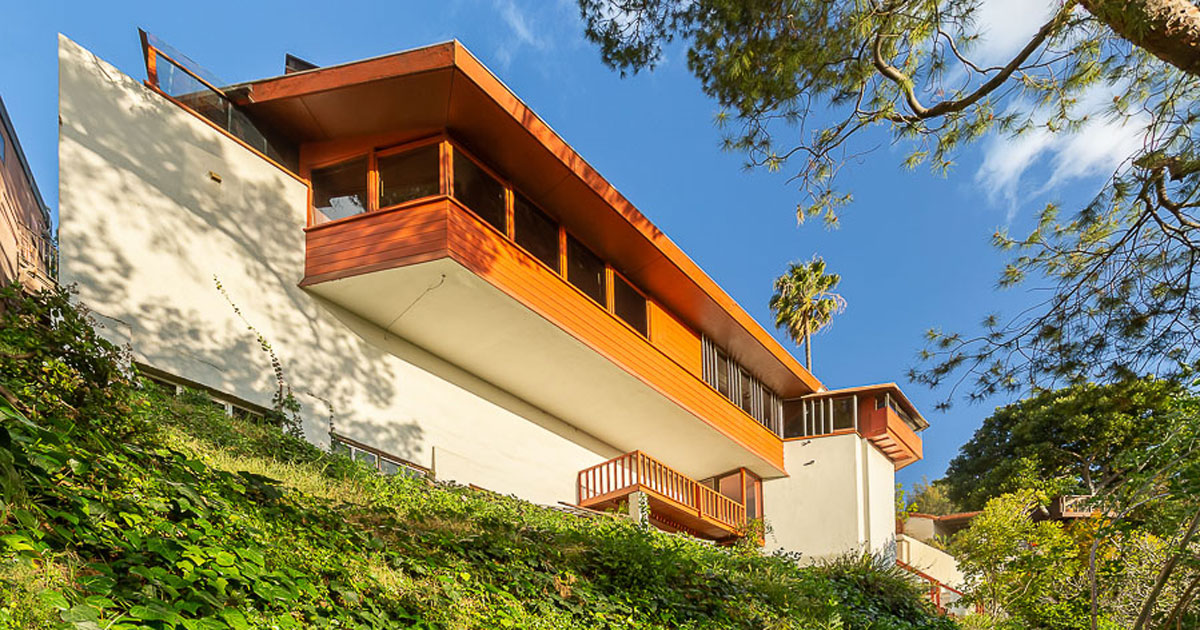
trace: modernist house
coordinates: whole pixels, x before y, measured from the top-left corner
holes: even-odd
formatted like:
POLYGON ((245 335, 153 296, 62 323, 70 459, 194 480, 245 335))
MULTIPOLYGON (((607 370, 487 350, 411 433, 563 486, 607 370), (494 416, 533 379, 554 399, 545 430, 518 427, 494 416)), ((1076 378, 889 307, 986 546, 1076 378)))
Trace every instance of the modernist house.
POLYGON ((60 195, 62 271, 114 338, 130 344, 139 363, 164 382, 205 388, 234 413, 254 413, 269 405, 276 382, 256 334, 269 341, 303 407, 304 432, 312 442, 339 449, 388 473, 413 471, 553 505, 623 509, 643 495, 654 526, 721 542, 744 536, 747 520, 765 517, 774 528, 764 545, 818 557, 853 549, 890 549, 894 543, 894 471, 920 458, 924 419, 895 384, 831 390, 805 368, 683 252, 457 41, 320 69, 291 57, 284 75, 236 85, 220 83, 179 53, 144 35, 147 80, 136 81, 64 37, 60 42, 60 195))
POLYGON ((28 292, 47 288, 54 283, 55 261, 50 214, 37 186, 3 101, 0 99, 0 286, 17 282, 28 292))

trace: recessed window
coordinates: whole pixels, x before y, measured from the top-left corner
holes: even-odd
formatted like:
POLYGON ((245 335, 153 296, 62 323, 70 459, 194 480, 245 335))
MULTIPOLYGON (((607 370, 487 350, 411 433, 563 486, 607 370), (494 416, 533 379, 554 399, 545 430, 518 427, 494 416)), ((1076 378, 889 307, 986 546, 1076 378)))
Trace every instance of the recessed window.
POLYGON ((832 408, 832 426, 833 430, 853 429, 855 412, 854 407, 854 397, 844 397, 832 400, 831 404, 832 408))
POLYGON ((578 288, 602 306, 606 305, 606 268, 603 261, 574 238, 568 235, 567 252, 567 278, 569 282, 578 288))
POLYGON ((618 275, 614 274, 614 313, 620 318, 644 336, 648 335, 647 322, 647 306, 646 299, 631 285, 618 275))
POLYGON ((745 370, 739 370, 740 400, 739 406, 745 411, 753 416, 753 379, 745 370))
POLYGON ((503 185, 459 151, 455 150, 453 154, 453 164, 454 196, 482 219, 502 232, 507 234, 506 223, 505 190, 503 185))
POLYGON ((805 426, 804 409, 807 402, 797 399, 783 402, 783 412, 784 416, 783 431, 783 438, 801 437, 809 434, 805 426))
POLYGON ((355 449, 354 457, 355 461, 363 463, 375 468, 378 466, 378 456, 371 452, 355 449))
POLYGON ((315 223, 321 223, 350 217, 367 211, 368 158, 364 156, 333 165, 313 170, 311 176, 315 223))
POLYGON ((519 194, 514 194, 514 229, 516 242, 536 258, 556 271, 560 271, 559 227, 556 222, 519 194))
POLYGON ((771 391, 765 387, 759 387, 761 417, 759 418, 764 425, 770 427, 774 427, 776 420, 775 413, 776 411, 775 398, 771 391))
POLYGON ((379 181, 378 202, 379 208, 385 208, 423 197, 433 196, 440 193, 440 184, 439 145, 433 144, 401 153, 377 157, 377 164, 379 181))
POLYGON ((725 354, 718 352, 716 356, 716 373, 715 377, 717 391, 727 398, 731 398, 730 375, 730 360, 725 354))

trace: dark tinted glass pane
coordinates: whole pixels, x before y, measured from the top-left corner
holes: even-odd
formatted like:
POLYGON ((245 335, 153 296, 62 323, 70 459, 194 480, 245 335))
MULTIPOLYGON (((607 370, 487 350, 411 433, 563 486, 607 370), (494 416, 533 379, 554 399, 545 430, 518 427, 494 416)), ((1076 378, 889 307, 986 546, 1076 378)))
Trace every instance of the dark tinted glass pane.
POLYGON ((366 212, 367 208, 367 179, 368 161, 365 156, 327 167, 313 170, 311 176, 313 192, 314 220, 318 223, 340 219, 366 212))
POLYGON ((555 270, 561 272, 559 262, 559 225, 519 195, 514 195, 514 221, 515 241, 535 257, 555 270))
POLYGON ((832 418, 834 430, 849 429, 854 428, 854 419, 853 398, 838 398, 832 401, 832 418))
POLYGON ((379 175, 379 207, 384 208, 415 199, 440 194, 439 145, 433 144, 402 153, 378 158, 377 163, 379 175))
POLYGON ((759 509, 758 494, 761 482, 747 474, 745 478, 745 488, 744 492, 746 513, 748 518, 754 519, 761 516, 759 509))
POLYGON ((5 162, 6 150, 6 140, 3 134, 0 134, 0 163, 5 162))
POLYGON ((568 236, 567 267, 567 280, 601 305, 606 305, 606 290, 605 263, 597 256, 572 237, 568 236))
POLYGON ((717 358, 717 388, 719 392, 727 398, 731 398, 730 379, 730 361, 725 355, 718 353, 717 358))
POLYGON ((377 467, 378 457, 373 453, 355 449, 354 460, 370 465, 372 467, 377 467))
POLYGON ((803 417, 803 401, 797 400, 783 402, 784 423, 783 426, 783 437, 788 438, 805 436, 803 417))
POLYGON ((459 152, 455 150, 453 161, 454 196, 461 202, 487 222, 506 234, 506 213, 503 186, 472 161, 459 152))
POLYGON ((387 459, 380 459, 380 471, 386 475, 396 475, 401 469, 400 465, 387 459))
POLYGON ((749 414, 752 409, 752 402, 753 398, 752 391, 752 379, 745 371, 739 371, 740 381, 740 392, 741 396, 740 407, 749 414))
POLYGON ((769 427, 773 426, 774 414, 774 399, 770 392, 763 386, 760 390, 760 407, 762 411, 760 419, 765 425, 769 427))
POLYGON ((352 453, 351 447, 347 444, 343 442, 334 440, 331 445, 331 451, 336 454, 341 454, 350 457, 352 453))
POLYGON ((614 310, 615 314, 643 335, 647 335, 647 306, 645 298, 628 283, 618 276, 614 275, 614 310))

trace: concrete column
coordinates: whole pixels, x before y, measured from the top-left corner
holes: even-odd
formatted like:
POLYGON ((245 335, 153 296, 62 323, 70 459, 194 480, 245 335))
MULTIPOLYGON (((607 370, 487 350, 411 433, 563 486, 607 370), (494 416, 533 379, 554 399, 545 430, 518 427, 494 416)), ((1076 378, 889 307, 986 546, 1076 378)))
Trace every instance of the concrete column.
POLYGON ((629 518, 641 525, 648 525, 648 510, 644 513, 641 508, 643 501, 647 500, 646 496, 643 492, 635 491, 628 496, 627 509, 629 518))

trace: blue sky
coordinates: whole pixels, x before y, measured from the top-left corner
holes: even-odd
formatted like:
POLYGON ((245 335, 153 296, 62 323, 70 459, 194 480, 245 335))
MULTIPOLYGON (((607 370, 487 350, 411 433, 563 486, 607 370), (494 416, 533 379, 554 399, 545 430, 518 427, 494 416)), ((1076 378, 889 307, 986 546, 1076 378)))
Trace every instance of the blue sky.
MULTIPOLYGON (((946 178, 900 168, 904 150, 880 135, 875 152, 845 167, 843 184, 853 190, 855 202, 843 211, 840 230, 828 231, 817 222, 798 227, 793 212, 800 195, 784 175, 743 171, 741 155, 720 152, 715 110, 685 66, 682 48, 671 49, 657 71, 624 79, 601 65, 596 48, 585 41, 574 0, 449 0, 426 2, 269 2, 217 3, 121 2, 71 3, 47 0, 10 5, 0 28, 0 90, 48 204, 56 206, 56 33, 62 32, 132 76, 145 78, 136 28, 146 28, 228 82, 280 75, 285 52, 324 66, 458 38, 627 197, 668 234, 753 315, 768 326, 771 283, 789 262, 819 253, 843 279, 840 289, 849 309, 814 341, 814 371, 831 388, 895 380, 934 425, 924 434, 926 459, 899 472, 903 483, 940 476, 951 458, 1001 399, 982 405, 957 404, 946 414, 932 408, 946 394, 904 382, 929 327, 971 332, 986 312, 1011 312, 1028 301, 1028 293, 993 290, 1003 259, 989 244, 990 235, 1002 225, 1023 232, 1040 206, 1052 198, 1078 204, 1094 190, 1130 138, 1119 130, 1089 127, 1076 137, 988 138, 964 153, 946 178)), ((1040 0, 994 0, 980 18, 989 33, 980 54, 1000 57, 1019 45, 1046 8, 1040 0)))

